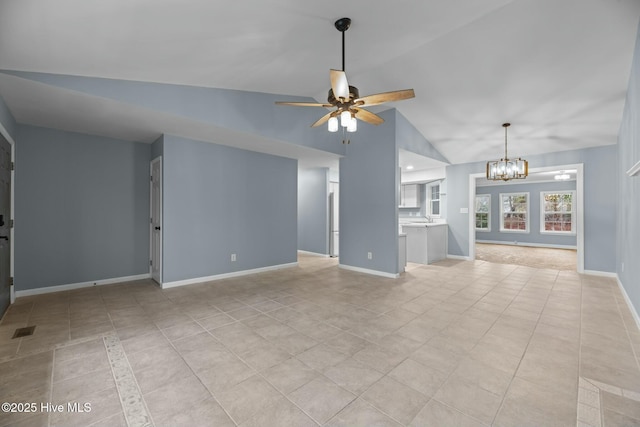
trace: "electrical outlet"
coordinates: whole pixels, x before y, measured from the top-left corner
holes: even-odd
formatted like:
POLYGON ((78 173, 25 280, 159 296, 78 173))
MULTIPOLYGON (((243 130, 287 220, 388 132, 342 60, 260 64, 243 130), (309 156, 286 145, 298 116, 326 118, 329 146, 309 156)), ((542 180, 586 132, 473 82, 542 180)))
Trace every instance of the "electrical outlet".
POLYGON ((367 258, 370 260, 372 260, 372 252, 368 252, 367 254, 367 258))
POLYGON ((236 254, 234 253, 232 254, 231 255, 231 262, 235 262, 237 259, 236 254))

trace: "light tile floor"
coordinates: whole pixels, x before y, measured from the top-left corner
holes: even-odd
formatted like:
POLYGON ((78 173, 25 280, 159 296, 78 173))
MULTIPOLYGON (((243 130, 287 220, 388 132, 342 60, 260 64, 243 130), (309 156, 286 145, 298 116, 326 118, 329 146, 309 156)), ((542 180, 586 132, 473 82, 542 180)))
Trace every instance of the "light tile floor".
POLYGON ((577 426, 611 426, 640 425, 640 334, 615 280, 560 271, 499 264, 448 260, 431 266, 411 265, 401 279, 386 279, 338 269, 334 260, 300 254, 299 267, 161 291, 149 280, 21 298, 12 306, 0 324, 0 402, 13 402, 20 413, 0 412, 0 426, 236 426, 399 426, 577 426), (11 340, 15 328, 36 324, 34 336, 11 340))

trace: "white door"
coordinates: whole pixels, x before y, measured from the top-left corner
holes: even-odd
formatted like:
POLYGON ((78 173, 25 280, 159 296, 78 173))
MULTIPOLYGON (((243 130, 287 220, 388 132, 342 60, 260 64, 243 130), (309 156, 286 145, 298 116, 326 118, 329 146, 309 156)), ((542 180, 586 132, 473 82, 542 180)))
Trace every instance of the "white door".
POLYGON ((151 276, 158 284, 162 284, 162 158, 158 157, 151 162, 151 185, 150 197, 151 205, 151 221, 150 219, 151 239, 150 270, 151 276))
POLYGON ((10 257, 10 235, 11 189, 11 146, 7 140, 0 134, 0 318, 10 304, 10 294, 11 287, 10 268, 11 264, 10 257))

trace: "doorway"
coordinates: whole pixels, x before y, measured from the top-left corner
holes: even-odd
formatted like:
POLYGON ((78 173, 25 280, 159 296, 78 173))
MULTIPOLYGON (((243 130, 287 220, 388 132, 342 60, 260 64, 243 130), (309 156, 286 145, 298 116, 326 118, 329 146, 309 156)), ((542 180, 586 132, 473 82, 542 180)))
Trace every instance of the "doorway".
MULTIPOLYGON (((575 270, 579 273, 584 273, 584 177, 583 164, 573 164, 569 165, 562 165, 529 169, 530 174, 539 173, 547 173, 551 171, 575 169, 576 175, 575 197, 576 215, 575 227, 576 233, 576 266, 575 270)), ((476 217, 475 213, 476 193, 476 188, 477 180, 485 177, 485 173, 469 174, 469 220, 468 224, 469 228, 469 259, 476 260, 476 217)))
POLYGON ((11 166, 12 162, 11 157, 11 144, 4 136, 0 134, 0 317, 4 314, 11 302, 11 289, 12 285, 11 270, 11 166))
POLYGON ((162 157, 158 157, 151 161, 150 198, 150 271, 151 278, 162 286, 162 157))

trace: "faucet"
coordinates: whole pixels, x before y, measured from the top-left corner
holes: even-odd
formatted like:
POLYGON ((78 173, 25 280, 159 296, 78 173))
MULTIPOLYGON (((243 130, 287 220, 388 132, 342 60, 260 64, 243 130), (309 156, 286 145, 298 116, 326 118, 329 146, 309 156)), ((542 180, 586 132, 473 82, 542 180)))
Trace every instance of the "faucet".
POLYGON ((426 222, 429 223, 433 223, 433 219, 430 215, 426 215, 425 218, 426 218, 426 222))

